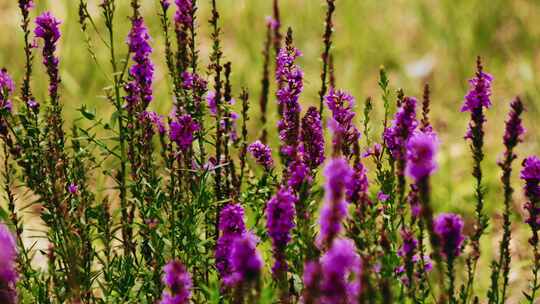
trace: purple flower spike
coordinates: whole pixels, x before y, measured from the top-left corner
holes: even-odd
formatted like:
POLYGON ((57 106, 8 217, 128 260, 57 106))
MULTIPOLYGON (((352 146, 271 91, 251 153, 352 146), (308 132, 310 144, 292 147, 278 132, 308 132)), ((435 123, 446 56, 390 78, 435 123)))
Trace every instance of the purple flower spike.
POLYGON ((313 170, 322 164, 325 160, 324 151, 324 138, 321 119, 320 115, 316 107, 310 107, 303 118, 301 124, 301 129, 300 138, 301 142, 300 151, 303 162, 309 166, 311 170, 313 170))
POLYGON ((193 9, 191 0, 175 0, 176 6, 177 6, 177 10, 175 16, 175 22, 177 27, 180 26, 189 27, 193 19, 192 18, 192 11, 193 9))
POLYGON ((533 156, 528 156, 523 162, 523 168, 520 177, 525 183, 524 190, 525 195, 529 201, 525 204, 525 208, 529 213, 529 217, 526 221, 533 231, 533 238, 529 241, 534 244, 538 242, 538 238, 537 233, 540 229, 540 158, 533 156))
POLYGON ((341 150, 347 158, 351 154, 353 145, 360 137, 360 133, 354 125, 353 121, 355 114, 354 110, 355 100, 353 96, 343 91, 337 90, 330 88, 330 90, 326 97, 326 102, 332 113, 332 120, 328 123, 331 123, 330 127, 331 127, 336 135, 333 139, 333 144, 335 148, 341 150))
POLYGON ((460 256, 462 244, 464 240, 463 231, 463 227, 464 223, 462 219, 459 215, 451 213, 442 213, 435 219, 434 224, 434 231, 437 235, 439 239, 441 245, 442 255, 448 258, 454 258, 460 256))
POLYGON ((361 260, 352 241, 348 239, 336 239, 328 252, 321 257, 320 261, 322 273, 321 290, 321 303, 358 303, 358 299, 361 289, 361 260))
POLYGON ((437 169, 436 156, 439 143, 436 133, 430 132, 423 132, 419 131, 414 133, 407 143, 407 159, 406 170, 408 175, 418 181, 425 177, 430 175, 437 169))
POLYGON ((409 257, 409 258, 413 256, 418 246, 418 240, 413 236, 415 235, 411 232, 413 231, 406 230, 402 230, 400 233, 401 237, 402 237, 403 243, 401 247, 398 252, 398 255, 402 257, 409 257))
POLYGON ((400 162, 405 161, 406 153, 405 149, 410 136, 412 135, 418 124, 416 117, 416 111, 417 99, 410 97, 405 97, 392 122, 392 126, 386 129, 383 134, 384 140, 392 156, 395 160, 400 162))
POLYGON ((528 198, 536 196, 540 196, 540 190, 539 186, 540 182, 540 158, 535 156, 531 156, 526 158, 523 162, 523 168, 519 177, 526 182, 525 193, 528 198))
POLYGON ((287 157, 289 161, 295 159, 298 151, 300 119, 301 106, 298 101, 303 88, 303 72, 298 65, 295 64, 295 61, 302 53, 292 45, 292 39, 290 31, 287 38, 287 43, 286 47, 282 48, 279 53, 276 60, 276 78, 278 85, 277 97, 279 105, 282 109, 282 118, 278 123, 278 127, 280 138, 282 142, 281 153, 287 157))
POLYGON ((11 100, 9 99, 10 95, 14 92, 15 86, 13 81, 6 69, 1 69, 0 72, 0 109, 6 109, 11 112, 12 106, 11 100))
POLYGON ((354 174, 348 186, 347 184, 346 198, 349 203, 371 204, 368 193, 369 183, 367 174, 367 170, 360 160, 354 164, 354 174))
POLYGON ((235 284, 236 278, 233 272, 231 260, 231 251, 234 240, 245 233, 244 214, 244 209, 238 204, 229 204, 222 209, 220 213, 219 224, 219 229, 221 234, 217 242, 215 254, 216 266, 223 284, 226 286, 231 286, 235 284))
POLYGON ((49 12, 45 12, 36 18, 36 27, 34 31, 36 37, 40 38, 44 41, 44 45, 42 53, 43 57, 43 63, 46 67, 50 80, 49 89, 49 93, 52 99, 56 100, 57 96, 58 86, 60 81, 58 68, 59 60, 55 53, 57 47, 57 43, 61 36, 59 28, 61 22, 57 19, 49 12))
POLYGON ((234 240, 231 251, 231 262, 234 273, 240 283, 251 283, 256 281, 259 277, 261 273, 263 265, 263 261, 261 256, 256 247, 258 242, 258 238, 250 232, 246 232, 234 240))
POLYGON ((299 160, 294 160, 289 166, 289 176, 287 181, 287 185, 292 188, 296 191, 299 191, 303 183, 308 183, 308 184, 312 182, 312 178, 310 174, 310 170, 308 166, 303 162, 299 160))
POLYGON ((294 221, 295 215, 295 205, 299 201, 291 189, 281 188, 268 202, 266 208, 266 217, 267 221, 266 228, 272 242, 275 257, 276 261, 274 265, 274 273, 282 272, 287 270, 287 266, 285 258, 285 250, 287 245, 291 240, 291 232, 295 225, 294 221))
POLYGON ((18 277, 16 269, 17 248, 15 240, 12 234, 6 225, 0 222, 0 302, 8 304, 17 304, 17 293, 15 287, 18 277))
POLYGON ((342 231, 343 220, 347 217, 347 204, 344 199, 346 187, 351 183, 351 180, 354 173, 349 166, 346 160, 342 158, 335 158, 337 159, 332 159, 325 169, 324 173, 326 180, 325 190, 326 194, 325 202, 322 208, 319 219, 320 229, 319 241, 321 246, 328 248, 332 243, 333 239, 342 231))
POLYGON ((33 0, 19 0, 19 8, 27 13, 33 8, 34 8, 34 4, 33 0))
POLYGON ((152 93, 152 87, 154 71, 154 66, 150 58, 152 52, 152 48, 150 45, 151 38, 141 16, 132 20, 132 27, 128 36, 127 43, 132 54, 132 58, 135 63, 129 70, 130 82, 126 84, 125 88, 127 95, 125 98, 128 104, 128 108, 131 109, 142 103, 143 108, 146 108, 153 98, 152 93))
POLYGON ((522 124, 522 120, 520 116, 524 110, 523 105, 520 98, 516 97, 510 104, 511 109, 506 122, 505 133, 503 139, 506 147, 514 147, 515 145, 523 140, 523 136, 525 132, 525 129, 522 124))
POLYGON ((174 260, 164 266, 164 274, 162 279, 163 283, 169 290, 163 292, 160 304, 188 304, 191 296, 191 290, 193 286, 191 276, 183 264, 178 261, 174 260))
POLYGON ((471 89, 465 97, 464 105, 462 105, 461 112, 471 112, 480 107, 490 108, 491 104, 491 83, 493 79, 491 75, 480 70, 475 77, 469 80, 469 82, 471 89))
POLYGON ((267 146, 258 140, 253 143, 249 145, 248 150, 259 165, 262 165, 266 170, 270 170, 273 166, 273 161, 270 147, 267 146))
POLYGON ((199 125, 190 115, 186 114, 179 117, 177 121, 172 121, 170 124, 170 132, 169 136, 171 140, 175 141, 181 150, 187 150, 191 145, 194 139, 195 132, 199 131, 199 125))
POLYGON ((476 76, 469 81, 471 87, 470 90, 465 97, 464 103, 461 109, 462 112, 471 112, 471 117, 465 137, 467 139, 475 140, 479 142, 483 141, 484 132, 483 127, 485 120, 484 108, 487 109, 491 106, 491 84, 493 79, 491 75, 483 72, 483 67, 479 57, 477 60, 477 69, 476 76))

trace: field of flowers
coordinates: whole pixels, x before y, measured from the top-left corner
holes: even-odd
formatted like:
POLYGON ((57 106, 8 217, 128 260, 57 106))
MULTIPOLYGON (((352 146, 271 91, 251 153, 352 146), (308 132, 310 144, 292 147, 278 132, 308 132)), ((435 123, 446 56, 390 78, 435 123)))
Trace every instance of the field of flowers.
POLYGON ((0 202, 0 303, 540 303, 540 133, 538 129, 540 86, 534 71, 539 67, 540 7, 535 1, 474 0, 435 1, 277 0, 58 0, 52 1, 8 0, 0 2, 0 126, 2 198, 0 202))

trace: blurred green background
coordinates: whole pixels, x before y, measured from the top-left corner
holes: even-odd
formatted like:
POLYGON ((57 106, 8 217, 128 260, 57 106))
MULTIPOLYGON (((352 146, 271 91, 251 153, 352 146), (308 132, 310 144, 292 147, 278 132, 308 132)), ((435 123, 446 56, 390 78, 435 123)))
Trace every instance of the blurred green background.
MULTIPOLYGON (((469 116, 459 111, 467 86, 467 81, 474 73, 476 55, 482 56, 486 70, 494 76, 493 105, 488 114, 485 169, 486 173, 487 207, 492 214, 491 235, 484 239, 485 255, 481 269, 486 285, 490 255, 499 239, 502 198, 497 161, 502 151, 503 126, 509 102, 515 95, 522 95, 526 106, 525 123, 528 131, 524 143, 517 149, 521 160, 516 161, 516 171, 523 156, 540 153, 540 80, 536 72, 540 67, 540 0, 337 0, 333 53, 335 58, 337 86, 349 91, 357 98, 359 110, 367 96, 373 96, 375 103, 374 131, 380 132, 382 105, 377 85, 378 71, 382 64, 389 72, 392 88, 404 88, 407 95, 420 96, 423 84, 428 82, 432 89, 432 120, 441 137, 440 169, 434 178, 434 204, 436 209, 471 214, 474 206, 470 168, 471 157, 463 137, 469 116)), ((91 39, 99 64, 90 59, 78 22, 78 0, 41 0, 31 16, 48 9, 63 20, 60 53, 61 58, 62 96, 68 123, 77 116, 75 109, 84 104, 97 109, 99 115, 105 117, 111 113, 111 107, 101 96, 105 87, 111 84, 107 50, 93 30, 91 39)), ((243 85, 251 91, 252 101, 250 130, 260 130, 256 101, 259 95, 262 64, 261 52, 265 34, 265 17, 271 14, 271 0, 219 0, 225 58, 233 62, 233 83, 236 94, 243 85)), ((318 103, 321 43, 325 5, 324 0, 281 0, 283 26, 293 27, 296 44, 305 54, 299 61, 305 72, 305 90, 301 100, 304 106, 318 103)), ((18 83, 21 79, 24 60, 22 50, 22 34, 19 28, 20 19, 16 0, 0 0, 0 67, 7 67, 18 83)), ((154 109, 164 115, 171 109, 170 85, 167 78, 164 58, 163 39, 158 16, 158 0, 143 0, 143 14, 152 34, 155 50, 153 56, 156 66, 154 109)), ((525 284, 519 270, 526 267, 526 245, 527 231, 525 225, 515 225, 516 232, 512 246, 515 256, 512 281, 516 287, 525 284)), ((209 42, 209 0, 201 0, 198 15, 200 53, 204 68, 208 62, 209 42)), ((116 20, 118 42, 123 42, 129 28, 129 0, 117 0, 119 8, 116 20)), ((47 80, 40 64, 41 56, 36 53, 33 86, 39 101, 45 99, 47 80)), ((99 0, 89 0, 89 7, 99 31, 103 31, 103 19, 97 7, 99 0)), ((519 190, 515 196, 516 223, 521 221, 522 196, 519 190)), ((513 181, 517 189, 520 184, 516 173, 513 181)), ((276 122, 276 113, 272 111, 271 123, 276 122)), ((275 141, 277 134, 270 129, 270 135, 275 141)), ((259 135, 253 133, 251 140, 259 135)))

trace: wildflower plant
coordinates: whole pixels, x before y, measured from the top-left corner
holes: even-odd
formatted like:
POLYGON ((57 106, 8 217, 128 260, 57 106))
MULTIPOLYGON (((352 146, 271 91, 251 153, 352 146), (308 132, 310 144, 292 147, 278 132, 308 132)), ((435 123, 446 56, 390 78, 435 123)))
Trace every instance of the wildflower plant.
POLYGON ((525 210, 532 256, 530 287, 522 293, 528 303, 538 302, 540 286, 540 159, 531 155, 522 161, 523 196, 514 195, 512 165, 518 160, 517 145, 524 141, 524 102, 517 96, 511 103, 503 137, 504 151, 501 161, 503 198, 490 203, 502 212, 502 236, 491 264, 490 285, 486 295, 475 289, 475 279, 487 277, 478 266, 483 253, 479 241, 489 233, 483 170, 486 110, 497 105, 491 101, 493 76, 485 72, 480 57, 461 111, 471 114, 466 136, 473 158, 474 214, 439 212, 447 208, 431 197, 440 165, 438 155, 444 137, 430 116, 432 98, 427 84, 421 101, 399 89, 394 95, 389 76, 383 67, 379 74, 380 98, 367 97, 360 116, 355 96, 336 88, 336 68, 333 64, 332 40, 339 1, 327 0, 323 35, 321 83, 318 106, 306 106, 309 97, 303 95, 305 75, 299 60, 303 54, 293 39, 292 27, 284 35, 279 0, 272 1, 272 11, 266 23, 261 84, 257 115, 249 118, 252 108, 249 90, 236 84, 236 70, 222 46, 228 24, 221 24, 219 1, 210 0, 210 39, 200 38, 199 8, 204 8, 202 0, 157 0, 154 13, 141 7, 143 1, 129 0, 129 15, 118 9, 119 1, 108 0, 79 2, 79 22, 89 61, 105 73, 108 84, 101 92, 113 112, 109 119, 85 105, 78 105, 78 118, 72 121, 64 117, 63 79, 64 64, 60 44, 75 38, 62 36, 62 21, 50 12, 36 12, 33 1, 19 0, 24 61, 20 80, 0 68, 0 142, 2 146, 3 190, 7 208, 0 208, 0 303, 17 303, 453 303, 504 303, 511 297, 512 246, 514 203, 519 199, 525 210), (169 82, 169 115, 154 110, 158 80, 169 82), (44 79, 49 86, 45 92, 35 92, 33 80, 44 79), (129 32, 122 34, 117 27, 119 20, 129 20, 129 32), (98 48, 106 49, 107 65, 95 54, 98 48), (162 80, 156 60, 162 60, 167 70, 162 80), (32 228, 31 217, 40 217, 42 229, 32 228), (44 247, 28 236, 30 231, 43 239, 44 247), (209 58, 200 58, 199 50, 210 47, 209 58), (375 117, 377 107, 383 107, 383 119, 375 117), (159 33, 151 26, 153 19, 159 20, 159 33), (152 40, 162 34, 164 47, 152 40), (279 119, 277 126, 270 125, 273 115, 279 119), (259 119, 263 127, 251 131, 259 119))

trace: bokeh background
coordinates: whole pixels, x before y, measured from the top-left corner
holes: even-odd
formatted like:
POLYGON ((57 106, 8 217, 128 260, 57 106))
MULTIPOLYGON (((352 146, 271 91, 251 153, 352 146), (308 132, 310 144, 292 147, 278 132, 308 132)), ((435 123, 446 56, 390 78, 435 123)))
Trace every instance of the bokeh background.
MULTIPOLYGON (((424 83, 429 83, 432 90, 432 121, 441 138, 440 169, 434 178, 434 205, 437 210, 458 212, 469 217, 467 229, 472 230, 472 212, 474 205, 469 148, 463 139, 469 115, 458 112, 467 88, 467 81, 474 73, 476 55, 482 56, 486 70, 494 76, 493 91, 493 107, 489 110, 486 136, 485 185, 487 193, 487 208, 492 217, 489 236, 483 239, 484 255, 480 269, 483 280, 478 284, 484 289, 488 283, 489 263, 500 238, 502 202, 502 190, 499 181, 500 173, 496 163, 501 153, 504 122, 510 99, 519 94, 526 104, 525 123, 528 131, 523 144, 519 146, 515 170, 519 170, 520 160, 527 154, 540 154, 540 56, 540 0, 337 0, 333 53, 335 60, 337 86, 351 92, 357 99, 359 113, 366 97, 373 96, 375 103, 373 130, 379 134, 382 115, 382 102, 377 84, 379 67, 384 66, 389 73, 392 89, 403 88, 407 95, 420 96, 424 83)), ((83 104, 96 109, 99 116, 106 117, 113 111, 103 97, 103 88, 111 85, 107 50, 93 29, 89 37, 96 55, 97 63, 90 58, 85 40, 78 23, 78 0, 38 0, 33 15, 48 9, 63 20, 60 53, 61 60, 62 99, 68 124, 79 117, 76 110, 83 104)), ((233 84, 237 95, 241 87, 248 87, 252 97, 250 138, 255 139, 260 126, 256 101, 259 95, 262 66, 262 48, 265 35, 265 17, 271 14, 271 0, 219 0, 225 59, 233 62, 233 84)), ((305 72, 305 91, 302 96, 302 105, 317 104, 320 79, 323 21, 326 6, 324 0, 280 0, 283 26, 292 26, 296 44, 305 54, 299 61, 305 72)), ((19 83, 23 65, 22 33, 19 28, 20 19, 16 0, 0 0, 0 67, 6 67, 19 83)), ((158 0, 142 0, 143 13, 152 35, 155 49, 153 59, 156 65, 155 100, 151 107, 162 114, 168 113, 172 103, 165 65, 163 39, 158 16, 158 0)), ((514 288, 524 287, 528 266, 526 244, 528 232, 524 225, 515 224, 512 246, 514 256, 511 280, 514 288)), ((209 49, 209 1, 201 0, 198 15, 201 67, 204 75, 209 49)), ((117 37, 120 46, 126 51, 125 37, 129 29, 129 0, 118 0, 117 37)), ((36 98, 44 100, 46 92, 46 78, 40 65, 40 56, 36 54, 33 84, 36 98)), ((88 0, 98 33, 103 33, 103 19, 97 7, 99 0, 88 0)), ((522 222, 522 193, 516 191, 514 223, 522 222)), ((277 134, 273 128, 277 117, 272 101, 270 138, 277 144, 277 134)), ((515 173, 513 181, 517 189, 521 185, 515 173)))

